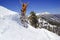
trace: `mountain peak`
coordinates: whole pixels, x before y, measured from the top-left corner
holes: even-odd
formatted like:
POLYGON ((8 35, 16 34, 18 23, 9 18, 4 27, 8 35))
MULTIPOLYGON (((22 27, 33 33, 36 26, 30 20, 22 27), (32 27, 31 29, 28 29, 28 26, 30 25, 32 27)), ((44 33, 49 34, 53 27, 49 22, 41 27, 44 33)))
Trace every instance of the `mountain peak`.
POLYGON ((51 14, 48 12, 40 12, 42 13, 38 13, 35 15, 41 15, 39 14, 43 15, 51 14))
POLYGON ((51 14, 48 12, 43 12, 40 14, 51 14))

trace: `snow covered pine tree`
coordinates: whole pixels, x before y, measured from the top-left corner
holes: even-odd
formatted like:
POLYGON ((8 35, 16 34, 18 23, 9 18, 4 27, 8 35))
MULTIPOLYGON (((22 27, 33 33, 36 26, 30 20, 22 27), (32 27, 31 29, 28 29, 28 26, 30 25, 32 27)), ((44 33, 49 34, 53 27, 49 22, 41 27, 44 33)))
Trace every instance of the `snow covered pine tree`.
POLYGON ((27 23, 28 23, 26 15, 25 16, 26 12, 27 5, 28 4, 24 3, 22 5, 21 13, 21 17, 20 17, 22 25, 27 28, 28 27, 27 23))

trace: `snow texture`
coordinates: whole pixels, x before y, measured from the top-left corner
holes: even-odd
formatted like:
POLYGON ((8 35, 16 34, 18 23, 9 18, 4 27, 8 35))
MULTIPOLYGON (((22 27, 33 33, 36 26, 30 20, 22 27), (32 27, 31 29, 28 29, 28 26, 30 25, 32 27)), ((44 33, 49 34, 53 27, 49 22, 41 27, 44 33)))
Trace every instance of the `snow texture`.
POLYGON ((60 40, 60 36, 57 35, 47 30, 42 28, 43 29, 36 29, 32 27, 32 26, 28 24, 28 28, 24 28, 20 22, 19 15, 17 12, 13 12, 13 11, 7 9, 7 8, 0 6, 0 40, 60 40))

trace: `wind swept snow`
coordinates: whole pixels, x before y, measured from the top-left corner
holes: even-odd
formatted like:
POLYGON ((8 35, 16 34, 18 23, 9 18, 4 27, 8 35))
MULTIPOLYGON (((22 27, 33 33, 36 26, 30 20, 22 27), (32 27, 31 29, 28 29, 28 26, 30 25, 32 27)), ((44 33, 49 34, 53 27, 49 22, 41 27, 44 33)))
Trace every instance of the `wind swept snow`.
POLYGON ((1 11, 0 11, 0 15, 2 15, 3 17, 0 17, 0 40, 60 40, 60 37, 57 35, 45 29, 35 29, 35 28, 33 28, 31 25, 28 24, 28 28, 24 28, 23 26, 21 26, 21 23, 19 24, 20 21, 19 21, 19 15, 16 13, 12 11, 9 11, 9 13, 12 13, 8 15, 8 13, 6 14, 6 12, 8 12, 8 8, 7 11, 5 11, 6 8, 3 7, 1 6, 0 9, 1 11), (2 10, 1 9, 4 9, 4 11, 2 10), (5 13, 6 15, 4 15, 5 13), (14 14, 12 15, 12 14, 14 14), (2 7, 2 8, 1 8, 2 7), (2 14, 3 14, 3 15, 2 14), (4 15, 4 16, 3 15, 4 15))

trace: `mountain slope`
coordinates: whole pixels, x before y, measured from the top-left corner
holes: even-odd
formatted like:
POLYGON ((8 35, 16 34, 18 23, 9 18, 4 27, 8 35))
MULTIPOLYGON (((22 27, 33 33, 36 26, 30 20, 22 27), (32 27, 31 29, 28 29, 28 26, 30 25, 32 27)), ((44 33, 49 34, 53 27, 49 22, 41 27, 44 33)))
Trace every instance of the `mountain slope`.
POLYGON ((58 25, 56 26, 60 25, 60 19, 58 15, 56 14, 45 14, 41 15, 42 14, 38 15, 41 19, 42 18, 48 22, 53 25, 58 25))
MULTIPOLYGON (((11 13, 11 14, 6 14, 6 11, 5 12, 6 8, 2 7, 2 9, 4 9, 4 11, 2 10, 0 11, 1 14, 0 15, 2 15, 4 17, 0 17, 0 40, 60 40, 60 37, 55 34, 46 30, 46 29, 35 29, 35 28, 33 28, 31 25, 28 24, 28 28, 24 28, 23 26, 22 27, 20 21, 19 21, 19 14, 18 13, 15 14, 15 13, 13 13, 13 11, 11 12, 10 10, 9 13, 11 13), (4 15, 5 13, 6 15, 4 15), (3 15, 2 14, 3 14, 3 15), (13 14, 13 15, 12 15, 13 14), (4 16, 3 15, 4 15, 4 16)), ((8 13, 8 10, 7 10, 8 13)))

